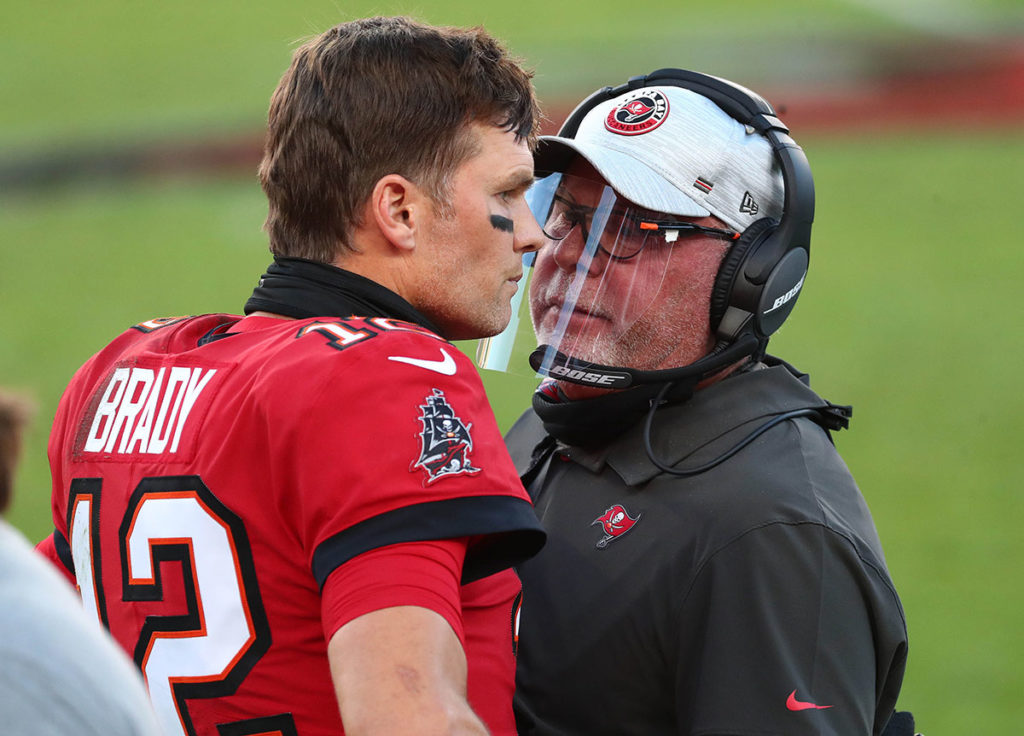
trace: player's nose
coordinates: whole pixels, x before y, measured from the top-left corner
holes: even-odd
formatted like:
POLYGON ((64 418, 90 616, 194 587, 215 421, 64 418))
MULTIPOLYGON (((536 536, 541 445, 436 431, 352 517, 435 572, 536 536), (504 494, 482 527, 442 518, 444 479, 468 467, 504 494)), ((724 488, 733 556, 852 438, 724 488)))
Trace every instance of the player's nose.
POLYGON ((540 225, 524 199, 521 203, 515 220, 514 231, 514 248, 517 253, 535 252, 545 245, 546 239, 540 225))

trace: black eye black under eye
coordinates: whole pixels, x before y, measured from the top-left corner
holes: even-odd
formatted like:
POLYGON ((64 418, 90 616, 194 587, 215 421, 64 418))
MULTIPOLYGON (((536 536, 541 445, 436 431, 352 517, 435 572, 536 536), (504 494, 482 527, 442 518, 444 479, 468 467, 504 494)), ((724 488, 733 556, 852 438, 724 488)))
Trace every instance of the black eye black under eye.
POLYGON ((514 221, 509 218, 500 215, 492 214, 490 217, 490 224, 496 229, 503 232, 510 233, 514 232, 514 221))

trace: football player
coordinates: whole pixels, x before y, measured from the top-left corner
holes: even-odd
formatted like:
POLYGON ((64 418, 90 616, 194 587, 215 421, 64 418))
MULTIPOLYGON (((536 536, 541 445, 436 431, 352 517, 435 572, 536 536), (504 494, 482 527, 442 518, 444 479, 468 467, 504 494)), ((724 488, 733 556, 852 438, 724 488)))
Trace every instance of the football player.
POLYGON ((136 659, 166 734, 195 736, 482 733, 513 734, 514 631, 520 585, 511 566, 537 552, 544 536, 507 454, 474 367, 449 341, 495 334, 508 322, 524 254, 538 248, 543 236, 523 197, 532 180, 538 112, 529 74, 483 29, 435 28, 401 18, 372 18, 338 25, 299 48, 273 96, 260 180, 270 204, 266 226, 274 259, 245 306, 245 317, 221 314, 143 321, 115 339, 78 370, 59 405, 50 441, 55 533, 40 546, 77 583, 86 606, 136 659))

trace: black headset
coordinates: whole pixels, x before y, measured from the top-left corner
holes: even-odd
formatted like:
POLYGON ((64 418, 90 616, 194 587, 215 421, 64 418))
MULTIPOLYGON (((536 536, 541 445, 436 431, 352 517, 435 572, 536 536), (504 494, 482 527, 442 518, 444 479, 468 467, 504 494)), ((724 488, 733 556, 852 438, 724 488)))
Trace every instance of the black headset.
POLYGON ((779 120, 773 107, 761 96, 733 82, 693 71, 669 68, 630 78, 625 84, 599 89, 581 102, 565 121, 557 136, 574 138, 583 119, 597 105, 635 89, 658 86, 672 86, 688 89, 712 101, 728 115, 767 138, 781 170, 785 194, 781 220, 763 218, 751 224, 731 247, 719 268, 711 299, 711 325, 719 340, 713 352, 690 366, 673 369, 646 371, 591 364, 560 354, 552 361, 549 348, 539 348, 530 359, 535 369, 545 361, 550 368, 543 371, 562 380, 610 388, 623 388, 638 384, 691 379, 694 383, 743 357, 763 354, 769 338, 790 315, 803 285, 809 261, 809 247, 815 200, 812 174, 804 152, 789 135, 789 129, 779 120))

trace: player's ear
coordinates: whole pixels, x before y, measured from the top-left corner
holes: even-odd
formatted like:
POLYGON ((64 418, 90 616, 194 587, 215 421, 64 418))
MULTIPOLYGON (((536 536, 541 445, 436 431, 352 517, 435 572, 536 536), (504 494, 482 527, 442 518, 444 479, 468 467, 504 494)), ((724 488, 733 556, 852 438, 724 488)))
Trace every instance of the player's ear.
POLYGON ((412 250, 415 246, 416 230, 419 215, 423 210, 425 202, 422 191, 412 182, 399 174, 389 174, 378 180, 372 192, 368 208, 370 216, 386 239, 399 249, 412 250))

